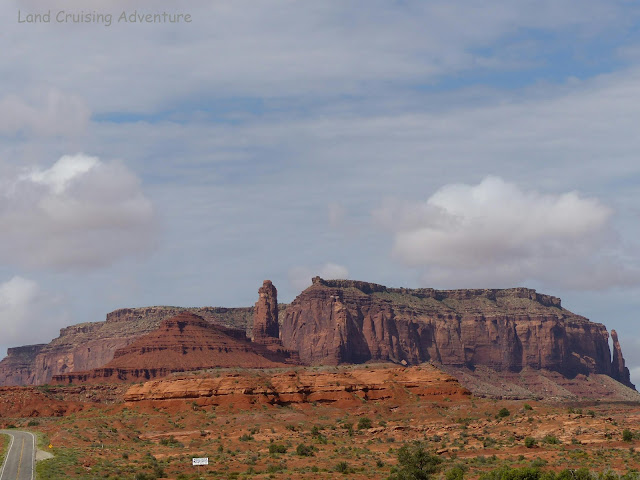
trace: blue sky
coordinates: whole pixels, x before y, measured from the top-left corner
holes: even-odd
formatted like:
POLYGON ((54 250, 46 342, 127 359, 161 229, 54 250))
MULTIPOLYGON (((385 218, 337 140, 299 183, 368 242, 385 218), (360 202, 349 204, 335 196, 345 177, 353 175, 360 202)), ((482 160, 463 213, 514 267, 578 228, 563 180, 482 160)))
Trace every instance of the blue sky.
POLYGON ((328 1, 319 3, 274 1, 171 2, 95 0, 89 10, 82 0, 11 0, 0 5, 0 296, 0 353, 9 346, 48 341, 66 324, 102 320, 107 312, 120 307, 152 305, 251 305, 264 278, 273 279, 283 301, 291 301, 313 275, 343 276, 395 286, 448 288, 528 286, 563 298, 565 307, 617 330, 636 383, 640 380, 640 327, 637 321, 640 270, 638 252, 640 117, 640 9, 634 3, 590 0, 518 2, 328 1), (95 13, 178 11, 192 14, 192 23, 156 25, 18 24, 16 15, 50 10, 95 13))

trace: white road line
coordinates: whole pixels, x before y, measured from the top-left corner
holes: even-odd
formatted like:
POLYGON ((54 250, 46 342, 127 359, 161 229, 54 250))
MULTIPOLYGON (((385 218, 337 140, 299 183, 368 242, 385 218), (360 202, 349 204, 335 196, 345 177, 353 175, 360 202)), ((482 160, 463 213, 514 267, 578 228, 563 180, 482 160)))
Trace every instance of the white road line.
POLYGON ((11 437, 11 440, 9 448, 6 455, 4 463, 2 467, 2 471, 0 473, 0 480, 2 480, 4 472, 4 469, 6 465, 8 459, 14 442, 15 437, 11 434, 9 433, 5 433, 11 437))
POLYGON ((36 438, 34 434, 30 432, 26 432, 29 433, 32 437, 33 441, 32 458, 32 471, 31 480, 34 480, 35 466, 36 446, 36 438))

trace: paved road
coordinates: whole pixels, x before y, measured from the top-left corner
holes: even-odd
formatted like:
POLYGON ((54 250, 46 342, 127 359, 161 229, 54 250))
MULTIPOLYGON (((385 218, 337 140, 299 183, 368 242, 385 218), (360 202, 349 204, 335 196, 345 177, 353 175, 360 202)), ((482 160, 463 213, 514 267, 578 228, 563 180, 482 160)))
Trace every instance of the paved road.
POLYGON ((0 432, 11 436, 10 444, 5 462, 0 471, 0 480, 33 480, 34 476, 35 450, 36 452, 35 441, 35 437, 32 433, 14 430, 0 430, 0 432))

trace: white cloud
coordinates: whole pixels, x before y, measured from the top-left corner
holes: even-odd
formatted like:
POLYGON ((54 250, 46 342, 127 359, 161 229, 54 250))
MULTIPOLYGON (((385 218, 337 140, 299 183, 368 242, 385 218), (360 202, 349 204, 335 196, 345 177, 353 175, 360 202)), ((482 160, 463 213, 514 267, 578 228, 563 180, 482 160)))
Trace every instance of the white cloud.
POLYGON ((79 177, 88 172, 99 164, 99 158, 82 155, 71 156, 67 155, 62 157, 50 168, 45 170, 35 169, 32 172, 22 176, 20 180, 28 180, 43 185, 49 186, 56 195, 62 194, 73 179, 79 177))
POLYGON ((532 280, 569 288, 605 288, 610 286, 636 284, 640 282, 640 275, 638 271, 625 268, 619 260, 615 235, 609 222, 613 211, 594 198, 586 198, 575 192, 559 194, 546 194, 531 190, 526 191, 497 177, 489 176, 477 185, 453 184, 442 187, 423 203, 386 202, 372 214, 378 224, 392 231, 394 235, 393 256, 409 266, 425 268, 424 282, 462 286, 508 286, 532 280))
POLYGON ((20 266, 60 269, 79 268, 83 269, 104 266, 130 254, 145 252, 151 248, 156 233, 153 206, 143 193, 135 175, 119 162, 102 162, 97 158, 79 154, 72 156, 64 156, 48 169, 35 169, 4 181, 0 186, 0 222, 3 227, 0 233, 0 261, 20 266))
POLYGON ((292 287, 297 291, 303 290, 311 285, 311 279, 317 275, 325 279, 347 279, 349 274, 347 267, 341 265, 329 262, 315 268, 304 266, 299 266, 291 268, 288 273, 289 280, 292 287))
POLYGON ((85 101, 77 95, 68 94, 55 89, 51 88, 44 92, 28 95, 27 99, 15 94, 10 94, 0 98, 0 135, 13 135, 21 133, 50 136, 63 135, 78 135, 86 129, 90 116, 90 110, 85 101))
MULTIPOLYGON (((6 62, 0 66, 0 76, 10 91, 19 91, 26 83, 37 88, 49 84, 71 90, 86 98, 94 111, 162 111, 189 97, 196 99, 235 96, 288 97, 308 93, 326 95, 360 92, 364 89, 383 87, 393 81, 403 85, 432 81, 440 76, 472 69, 490 69, 520 65, 531 59, 515 59, 512 51, 499 49, 499 41, 528 28, 554 32, 575 32, 584 36, 625 25, 629 15, 621 6, 601 0, 561 1, 498 1, 479 4, 470 1, 448 2, 441 1, 393 3, 369 0, 362 2, 323 1, 312 4, 267 0, 261 2, 233 1, 216 2, 193 1, 178 10, 192 15, 193 23, 178 25, 53 25, 42 34, 14 21, 20 3, 23 11, 40 11, 50 4, 42 1, 1 2, 0 17, 6 18, 5 33, 22 47, 3 52, 6 62), (67 62, 68 56, 83 58, 83 62, 67 62)), ((102 0, 92 3, 91 11, 118 15, 123 9, 132 10, 130 1, 109 2, 102 0)), ((173 1, 136 2, 137 11, 177 11, 173 1)), ((87 2, 56 2, 56 9, 82 11, 87 2)))
POLYGON ((56 336, 61 325, 66 325, 69 320, 69 316, 62 307, 59 299, 42 291, 36 282, 19 276, 15 276, 9 280, 0 284, 0 326, 2 330, 2 347, 46 342, 56 336))

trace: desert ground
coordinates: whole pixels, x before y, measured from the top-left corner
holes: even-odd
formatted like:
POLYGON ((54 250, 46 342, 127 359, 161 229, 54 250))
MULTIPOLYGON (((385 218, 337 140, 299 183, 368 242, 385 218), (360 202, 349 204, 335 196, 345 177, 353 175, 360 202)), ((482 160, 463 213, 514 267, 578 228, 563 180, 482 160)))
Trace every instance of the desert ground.
MULTIPOLYGON (((539 467, 542 471, 587 468, 594 472, 628 473, 640 469, 640 404, 629 402, 554 403, 542 400, 501 400, 475 397, 440 371, 431 367, 419 369, 421 380, 381 366, 299 368, 294 375, 321 379, 309 388, 303 402, 290 396, 279 402, 256 394, 258 382, 272 374, 247 370, 215 370, 173 377, 161 384, 16 387, 2 389, 0 426, 37 432, 40 448, 54 454, 54 458, 37 463, 38 479, 82 478, 141 479, 251 478, 292 479, 350 478, 355 479, 386 478, 398 470, 398 451, 403 445, 418 442, 423 449, 441 458, 437 475, 449 478, 457 468, 470 480, 499 467, 539 467), (356 375, 378 377, 383 374, 397 376, 399 380, 386 390, 366 391, 343 385, 341 379, 356 375), (232 395, 198 395, 184 386, 222 378, 238 387, 232 395), (192 467, 192 457, 208 457, 208 466, 192 467), (166 385, 182 385, 182 394, 166 385), (342 385, 338 395, 328 385, 342 385)), ((278 371, 277 375, 294 374, 278 371)))

